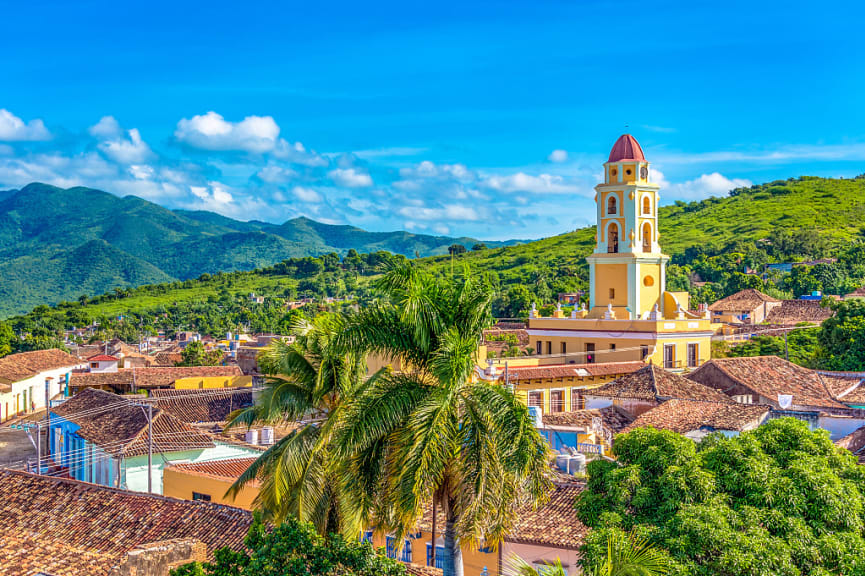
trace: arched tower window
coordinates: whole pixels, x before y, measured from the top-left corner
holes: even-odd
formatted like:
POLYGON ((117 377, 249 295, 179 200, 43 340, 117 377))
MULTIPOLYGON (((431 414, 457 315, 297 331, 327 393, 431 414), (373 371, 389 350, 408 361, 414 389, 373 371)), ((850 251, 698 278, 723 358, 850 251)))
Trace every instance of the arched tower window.
POLYGON ((618 253, 619 233, 617 224, 614 222, 609 225, 608 230, 608 239, 607 243, 608 253, 618 253))
POLYGON ((611 195, 608 199, 607 210, 607 215, 613 215, 617 214, 617 201, 615 196, 611 195))
POLYGON ((652 249, 652 231, 650 223, 646 222, 643 226, 642 235, 642 247, 644 253, 651 253, 652 249))
POLYGON ((648 196, 644 196, 642 202, 642 214, 647 215, 651 214, 651 202, 648 196))

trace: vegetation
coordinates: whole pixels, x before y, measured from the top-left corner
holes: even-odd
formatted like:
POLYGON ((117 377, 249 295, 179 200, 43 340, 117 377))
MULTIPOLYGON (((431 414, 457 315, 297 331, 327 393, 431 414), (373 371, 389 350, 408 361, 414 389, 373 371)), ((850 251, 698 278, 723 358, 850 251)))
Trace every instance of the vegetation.
POLYGON ((221 350, 215 350, 207 351, 204 346, 200 341, 192 341, 182 350, 182 359, 178 366, 213 366, 221 364, 224 354, 221 350))
POLYGON ((294 328, 295 342, 276 341, 260 356, 259 363, 262 371, 269 376, 265 387, 254 406, 243 411, 233 419, 231 426, 298 421, 305 417, 310 421, 277 442, 256 460, 230 489, 229 495, 235 495, 250 482, 259 480, 259 492, 254 503, 270 520, 283 521, 292 516, 311 523, 320 534, 337 533, 356 536, 363 527, 359 513, 342 481, 344 464, 334 456, 333 435, 346 401, 360 385, 365 376, 365 366, 358 354, 336 354, 331 344, 340 329, 339 319, 331 315, 320 315, 313 322, 299 321, 294 328))
POLYGON ((699 444, 672 432, 643 428, 616 437, 617 462, 595 460, 589 464, 587 488, 577 500, 580 519, 592 528, 582 549, 584 566, 591 571, 605 560, 610 535, 631 531, 652 543, 670 560, 671 574, 724 576, 865 574, 865 471, 848 451, 835 447, 824 430, 810 432, 805 422, 788 418, 774 420, 738 437, 726 438, 719 434, 707 437, 699 444))
POLYGON ((338 535, 320 536, 312 525, 289 516, 284 523, 270 530, 258 520, 252 526, 245 540, 246 550, 236 551, 226 548, 215 551, 213 562, 188 564, 171 571, 171 576, 402 576, 406 574, 405 565, 375 552, 369 543, 360 543, 356 539, 345 539, 338 535))

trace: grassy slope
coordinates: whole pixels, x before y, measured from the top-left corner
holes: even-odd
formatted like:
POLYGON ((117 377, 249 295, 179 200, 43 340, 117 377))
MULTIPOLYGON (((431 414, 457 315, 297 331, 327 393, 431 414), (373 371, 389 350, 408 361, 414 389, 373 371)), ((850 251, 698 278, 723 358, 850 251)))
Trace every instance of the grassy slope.
MULTIPOLYGON (((865 225, 865 180, 808 179, 762 185, 740 195, 685 205, 661 207, 661 243, 667 253, 676 254, 691 246, 703 244, 721 247, 737 241, 754 241, 767 237, 774 228, 814 228, 831 240, 832 246, 840 246, 865 225)), ((586 255, 590 253, 594 244, 594 226, 521 245, 467 253, 455 259, 457 264, 468 264, 473 270, 497 272, 503 279, 525 277, 532 271, 539 270, 556 273, 564 267, 578 269, 584 266, 586 255)), ((161 296, 136 296, 100 305, 90 310, 111 314, 150 308, 165 302, 200 300, 216 293, 216 289, 208 284, 191 281, 192 287, 173 289, 161 296)), ((269 293, 280 292, 293 280, 283 277, 251 274, 243 276, 231 289, 238 293, 250 292, 269 293)), ((417 260, 419 264, 441 273, 449 272, 452 260, 447 256, 435 256, 417 260)))

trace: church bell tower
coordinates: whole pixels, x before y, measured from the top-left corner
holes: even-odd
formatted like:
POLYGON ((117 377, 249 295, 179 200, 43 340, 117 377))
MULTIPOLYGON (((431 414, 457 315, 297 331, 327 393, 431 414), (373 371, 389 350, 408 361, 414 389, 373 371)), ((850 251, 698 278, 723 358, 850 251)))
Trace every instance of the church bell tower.
POLYGON ((624 134, 616 141, 604 166, 604 182, 596 186, 597 231, 595 252, 587 258, 590 269, 590 315, 597 318, 647 319, 655 310, 663 314, 665 283, 665 268, 669 257, 661 253, 659 244, 657 208, 660 188, 649 180, 649 165, 638 142, 629 134, 624 134))

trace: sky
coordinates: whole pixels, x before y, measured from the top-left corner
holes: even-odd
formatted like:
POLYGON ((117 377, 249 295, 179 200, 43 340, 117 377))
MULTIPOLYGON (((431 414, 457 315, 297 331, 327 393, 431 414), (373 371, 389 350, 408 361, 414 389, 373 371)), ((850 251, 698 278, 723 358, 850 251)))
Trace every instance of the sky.
POLYGON ((621 133, 630 132, 641 143, 665 203, 724 195, 732 188, 802 175, 849 177, 865 172, 865 45, 860 40, 865 5, 858 2, 598 2, 594 1, 280 2, 57 2, 0 0, 0 190, 38 181, 65 187, 85 185, 123 196, 133 194, 171 208, 212 210, 237 219, 279 222, 299 216, 378 231, 393 230, 493 239, 546 237, 594 223, 594 191, 610 148, 621 133))

